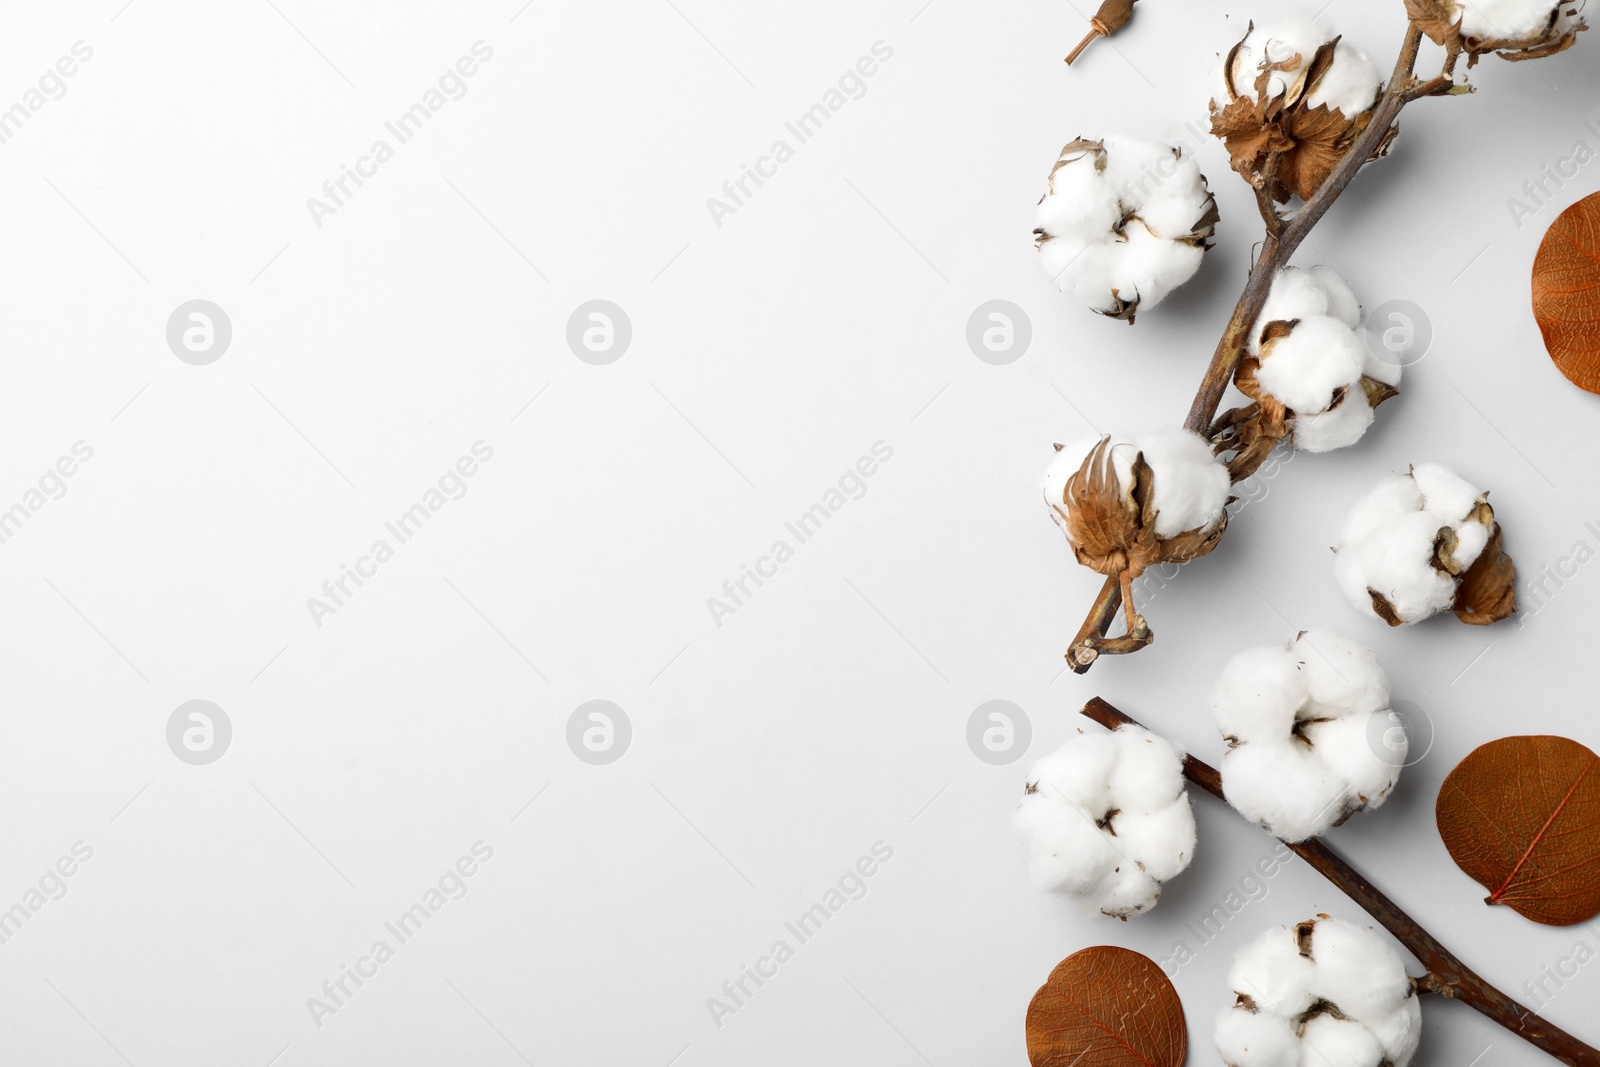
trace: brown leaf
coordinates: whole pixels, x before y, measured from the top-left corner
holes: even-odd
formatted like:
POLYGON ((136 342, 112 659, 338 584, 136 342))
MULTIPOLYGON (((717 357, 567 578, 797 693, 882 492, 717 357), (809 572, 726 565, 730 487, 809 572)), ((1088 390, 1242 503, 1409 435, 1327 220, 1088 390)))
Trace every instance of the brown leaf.
POLYGON ((1438 796, 1436 816, 1443 843, 1462 870, 1489 890, 1486 904, 1505 904, 1530 920, 1550 925, 1572 925, 1600 914, 1600 758, 1579 742, 1556 736, 1515 736, 1490 742, 1470 753, 1447 777, 1438 796))
POLYGON ((1130 554, 1140 540, 1139 508, 1123 494, 1112 460, 1110 438, 1103 437, 1064 487, 1062 504, 1065 523, 1078 562, 1102 574, 1116 574, 1128 568, 1130 554))
POLYGON ((1026 1018, 1026 1037, 1030 1064, 1041 1067, 1180 1067, 1186 1057, 1186 1027, 1181 1003, 1175 989, 1157 964, 1139 953, 1113 946, 1098 946, 1079 951, 1058 964, 1030 1003, 1026 1018))
POLYGON ((1502 620, 1515 612, 1515 590, 1516 568, 1510 556, 1504 553, 1502 528, 1495 522, 1488 542, 1472 565, 1461 577, 1452 609, 1460 621, 1475 625, 1485 625, 1502 620))
POLYGON ((1399 388, 1367 375, 1363 375, 1360 380, 1360 384, 1367 397, 1370 406, 1375 409, 1384 402, 1399 395, 1399 388))
POLYGON ((1211 120, 1212 134, 1223 140, 1229 152, 1234 169, 1249 179, 1263 163, 1274 142, 1275 131, 1267 121, 1256 101, 1250 97, 1240 95, 1223 108, 1213 110, 1211 120))
POLYGON ((1325 106, 1298 109, 1289 116, 1287 132, 1294 142, 1294 149, 1283 156, 1278 177, 1279 183, 1303 200, 1309 199, 1324 182, 1370 121, 1370 112, 1365 112, 1352 121, 1341 111, 1325 106))
POLYGON ((1547 348, 1558 369, 1576 385, 1592 393, 1600 393, 1600 193, 1592 194, 1571 206, 1558 217, 1544 237, 1534 263, 1532 279, 1533 309, 1547 348))
POLYGON ((1453 43, 1459 44, 1458 23, 1461 14, 1452 0, 1405 0, 1405 6, 1412 23, 1436 44, 1449 46, 1453 43))

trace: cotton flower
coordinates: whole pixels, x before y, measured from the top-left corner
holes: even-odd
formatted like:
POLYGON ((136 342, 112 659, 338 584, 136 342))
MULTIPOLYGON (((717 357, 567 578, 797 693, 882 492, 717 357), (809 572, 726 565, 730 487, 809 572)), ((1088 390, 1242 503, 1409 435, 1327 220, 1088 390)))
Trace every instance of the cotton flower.
POLYGON ((1398 953, 1377 932, 1323 915, 1296 925, 1271 929, 1239 951, 1228 974, 1236 1002, 1218 1015, 1213 1036, 1222 1061, 1230 1067, 1407 1067, 1415 1054, 1421 1037, 1421 1012, 1415 988, 1398 953))
MULTIPOLYGON (((1211 101, 1213 133, 1225 141, 1237 171, 1282 204, 1294 195, 1309 199, 1368 124, 1381 87, 1378 72, 1363 50, 1325 32, 1313 20, 1298 17, 1251 28, 1229 53, 1223 65, 1221 95, 1211 101)), ((1387 149, 1387 138, 1378 153, 1387 149)))
POLYGON ((1393 626, 1413 623, 1446 610, 1454 610, 1460 620, 1479 625, 1508 617, 1514 610, 1514 566, 1501 549, 1501 532, 1486 495, 1440 464, 1417 464, 1408 474, 1387 476, 1349 513, 1335 560, 1335 573, 1341 589, 1356 608, 1393 626))
POLYGON ((1414 25, 1453 54, 1466 52, 1471 66, 1481 55, 1495 51, 1503 58, 1516 61, 1546 57, 1564 51, 1574 45, 1578 33, 1587 29, 1586 0, 1405 0, 1414 25))
MULTIPOLYGON (((1263 438, 1263 449, 1285 435, 1291 435, 1296 448, 1311 452, 1323 452, 1355 444, 1374 420, 1374 408, 1397 393, 1403 369, 1397 364, 1377 359, 1366 345, 1361 329, 1361 309, 1348 285, 1331 269, 1320 266, 1305 269, 1286 267, 1278 274, 1234 379, 1237 386, 1260 405, 1260 418, 1250 432, 1263 438)), ((1248 446, 1250 440, 1241 438, 1229 443, 1237 447, 1248 446)))
POLYGON ((1014 821, 1030 844, 1032 877, 1037 885, 1078 898, 1090 911, 1125 919, 1154 907, 1163 884, 1188 866, 1196 846, 1196 827, 1182 775, 1183 753, 1171 743, 1138 726, 1126 725, 1108 734, 1080 735, 1033 766, 1014 821))
POLYGON ((1134 437, 1103 437, 1091 445, 1061 448, 1045 473, 1043 492, 1052 517, 1065 532, 1079 563, 1103 574, 1127 574, 1130 580, 1156 562, 1182 562, 1210 552, 1226 524, 1230 482, 1226 468, 1215 460, 1210 447, 1201 437, 1183 430, 1169 430, 1134 437))
POLYGON ((1064 147, 1049 177, 1047 191, 1038 206, 1034 234, 1042 265, 1059 287, 1101 314, 1133 322, 1136 312, 1153 307, 1197 272, 1219 216, 1198 165, 1171 146, 1119 137, 1095 141, 1078 139, 1064 147))
POLYGON ((1407 752, 1403 737, 1397 747, 1389 736, 1389 692, 1387 676, 1370 651, 1329 630, 1303 632, 1288 647, 1272 646, 1249 649, 1231 658, 1209 697, 1210 710, 1229 746, 1221 765, 1223 791, 1231 806, 1279 838, 1293 842, 1316 836, 1361 810, 1380 807, 1395 786, 1407 752), (1373 739, 1385 738, 1381 754, 1373 739))

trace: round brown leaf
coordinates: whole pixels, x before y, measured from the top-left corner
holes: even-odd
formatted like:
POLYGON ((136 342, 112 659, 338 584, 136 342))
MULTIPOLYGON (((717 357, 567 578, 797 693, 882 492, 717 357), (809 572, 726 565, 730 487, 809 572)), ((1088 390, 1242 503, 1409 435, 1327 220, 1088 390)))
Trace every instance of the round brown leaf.
POLYGON ((1600 192, 1575 203, 1560 215, 1544 237, 1534 263, 1532 282, 1533 309, 1547 348, 1558 369, 1575 384, 1592 393, 1600 393, 1600 192))
POLYGON ((1186 1025, 1177 991, 1156 963, 1137 952, 1114 946, 1098 946, 1079 951, 1058 964, 1030 1003, 1025 1024, 1030 1063, 1038 1067, 1180 1067, 1186 1056, 1186 1025))
POLYGON ((1446 777, 1437 800, 1436 813, 1440 834, 1455 863, 1490 892, 1484 903, 1507 905, 1525 917, 1548 925, 1572 925, 1600 914, 1600 757, 1578 742, 1555 736, 1516 736, 1490 742, 1473 751, 1446 777))

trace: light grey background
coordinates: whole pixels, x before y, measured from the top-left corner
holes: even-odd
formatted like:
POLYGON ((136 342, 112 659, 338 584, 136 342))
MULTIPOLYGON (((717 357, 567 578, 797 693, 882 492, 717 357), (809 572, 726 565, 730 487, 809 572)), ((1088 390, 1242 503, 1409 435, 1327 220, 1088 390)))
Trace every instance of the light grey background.
MULTIPOLYGON (((1294 459, 1239 516, 1223 546, 1149 601, 1154 647, 1075 678, 1060 658, 1100 580, 1076 567, 1036 493, 1052 441, 1179 422, 1237 292, 1260 222, 1218 144, 1198 141, 1218 59, 1253 14, 1248 4, 1145 0, 1131 29, 1063 67, 1090 11, 1046 1, 752 4, 712 0, 315 5, 299 0, 98 0, 0 9, 0 108, 14 103, 80 39, 94 56, 0 148, 0 508, 16 503, 80 439, 94 454, 0 550, 4 696, 0 764, 0 908, 12 905, 78 840, 94 854, 0 949, 0 1059, 9 1064, 934 1064, 1022 1064, 1024 1008, 1053 965, 1078 947, 1113 941, 1161 958, 1271 844, 1210 799, 1198 799, 1201 853, 1152 914, 1127 924, 1092 921, 1030 886, 1010 815, 1028 764, 1078 729, 1075 708, 1097 693, 1213 761, 1220 748, 1202 699, 1226 655, 1324 624, 1370 642, 1438 735, 1386 808, 1332 833, 1332 842, 1482 972, 1513 993, 1600 931, 1543 929, 1481 900, 1438 842, 1431 809, 1442 776, 1475 745, 1510 732, 1560 732, 1600 748, 1593 707, 1595 567, 1581 568, 1535 616, 1482 631, 1442 620, 1393 634, 1355 614, 1334 589, 1328 550, 1349 504, 1382 473, 1437 458, 1489 488, 1525 576, 1600 542, 1593 401, 1554 372, 1530 318, 1527 273, 1544 226, 1600 179, 1596 160, 1519 227, 1506 202, 1581 140, 1600 148, 1600 40, 1538 65, 1481 64, 1478 97, 1415 104, 1391 159, 1364 172, 1298 259, 1337 266, 1367 305, 1407 298, 1431 315, 1436 342, 1360 448, 1294 459), (1197 280, 1131 328, 1066 304, 1036 265, 1028 236, 1045 173, 1065 140, 1112 131, 1194 142, 1223 210, 1218 244, 1197 280), (735 1015, 716 1027, 706 1005, 879 840, 894 858, 735 1015), (319 1029, 306 1005, 480 839, 494 850, 467 886, 319 1029), (494 57, 320 229, 305 205, 481 39, 494 57), (336 613, 315 626, 306 604, 481 439, 494 457, 336 613), (706 205, 880 40, 894 51, 853 99, 719 227, 706 205), (706 605, 881 440, 893 458, 737 612, 715 624, 706 605), (193 298, 216 302, 232 320, 231 348, 208 367, 181 362, 166 346, 167 316, 193 298), (1027 709, 1033 751, 1010 767, 984 764, 966 746, 968 716, 993 698, 1027 709), (589 700, 612 700, 630 716, 632 747, 609 766, 581 762, 566 745, 568 716, 589 700), (964 339, 972 309, 1000 298, 1028 311, 1032 348, 1006 367, 977 360, 964 339), (581 362, 565 346, 568 315, 595 298, 627 310, 632 346, 608 367, 581 362), (217 762, 194 767, 167 749, 168 716, 196 698, 226 709, 233 742, 217 762)), ((1231 951, 1265 925, 1355 907, 1297 864, 1178 974, 1196 1063, 1205 1063, 1231 951)), ((1541 1056, 1459 1004, 1428 1003, 1423 1066, 1536 1064, 1541 1056)), ((1334 0, 1326 14, 1388 69, 1404 28, 1400 0, 1334 0)), ((1587 964, 1548 1007, 1557 1022, 1599 1040, 1600 964, 1587 964)))

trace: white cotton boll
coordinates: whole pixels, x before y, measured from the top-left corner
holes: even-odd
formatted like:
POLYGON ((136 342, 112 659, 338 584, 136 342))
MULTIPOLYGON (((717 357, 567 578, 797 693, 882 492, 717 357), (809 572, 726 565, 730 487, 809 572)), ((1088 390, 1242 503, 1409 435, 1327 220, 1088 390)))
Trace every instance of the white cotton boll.
POLYGON ((1242 1067, 1289 1062, 1301 1067, 1408 1067, 1416 1051, 1420 1032, 1420 1007, 1400 956, 1377 932, 1322 916, 1294 926, 1268 930, 1238 952, 1228 977, 1238 1003, 1218 1016, 1214 1037, 1224 1063, 1242 1067), (1262 1055, 1262 1060, 1240 1058, 1240 1053, 1262 1055), (1282 1034, 1290 1035, 1288 1048, 1282 1034))
POLYGON ((1173 159, 1170 164, 1158 165, 1157 176, 1162 180, 1161 195, 1149 198, 1139 209, 1140 216, 1150 230, 1158 236, 1173 240, 1193 234, 1198 220, 1205 216, 1212 206, 1212 196, 1198 167, 1193 161, 1173 159))
MULTIPOLYGON (((1363 322, 1361 308, 1354 292, 1341 276, 1329 266, 1317 265, 1304 270, 1311 281, 1326 296, 1326 310, 1322 312, 1340 320, 1353 330, 1359 328, 1363 322)), ((1296 268, 1284 268, 1291 271, 1296 268)))
POLYGON ((1110 247, 1111 290, 1120 300, 1138 303, 1142 309, 1153 308, 1197 271, 1204 254, 1201 248, 1156 236, 1142 220, 1130 220, 1125 229, 1125 240, 1110 247))
POLYGON ((1311 948, 1315 962, 1317 992, 1324 998, 1338 1005, 1341 1012, 1367 1027, 1377 1024, 1400 1003, 1413 995, 1403 960, 1386 939, 1375 930, 1349 922, 1329 919, 1318 921, 1312 931, 1311 948))
POLYGON ((1107 154, 1104 176, 1107 182, 1124 203, 1142 205, 1154 198, 1162 181, 1162 173, 1176 171, 1178 162, 1172 146, 1120 136, 1107 136, 1102 141, 1107 154))
POLYGON ((1185 792, 1159 810, 1145 813, 1122 812, 1114 820, 1118 844, 1129 856, 1137 856, 1144 872, 1161 883, 1170 880, 1187 867, 1195 852, 1197 841, 1197 830, 1189 798, 1185 792))
MULTIPOLYGON (((1268 98, 1281 96, 1302 84, 1306 68, 1316 51, 1330 36, 1303 14, 1293 14, 1273 24, 1264 24, 1252 30, 1237 50, 1231 75, 1234 86, 1240 94, 1254 95, 1255 82, 1263 66, 1268 63, 1283 63, 1298 53, 1301 61, 1291 70, 1274 70, 1269 77, 1266 94, 1268 98)), ((1227 99, 1224 85, 1224 95, 1218 99, 1227 99)))
POLYGON ((1308 699, 1307 677, 1292 657, 1275 647, 1259 647, 1245 650, 1231 658, 1211 692, 1209 706, 1224 736, 1231 738, 1287 736, 1294 723, 1295 713, 1308 699))
POLYGON ((1276 276, 1253 333, 1250 348, 1251 354, 1259 354, 1261 334, 1269 324, 1275 321, 1289 322, 1332 313, 1328 290, 1310 270, 1286 266, 1276 276))
POLYGON ((1090 243, 1080 248, 1074 258, 1063 262, 1051 275, 1060 289, 1095 311, 1104 314, 1115 310, 1117 298, 1113 291, 1116 286, 1114 276, 1120 254, 1118 247, 1110 243, 1090 243))
POLYGON ((1317 998, 1312 989, 1315 978, 1315 966, 1310 959, 1300 954, 1292 929, 1277 927, 1248 943, 1237 952, 1228 973, 1229 986, 1236 992, 1244 994, 1263 1012, 1292 1018, 1308 1010, 1317 998))
POLYGON ((1231 485, 1226 466, 1218 462, 1209 445, 1198 435, 1185 430, 1175 429, 1140 436, 1138 444, 1154 474, 1153 487, 1154 505, 1157 510, 1156 532, 1158 537, 1169 538, 1186 531, 1215 526, 1223 517, 1231 485))
POLYGON ((1397 783, 1410 744, 1401 730, 1394 738, 1387 737, 1389 712, 1385 711, 1375 719, 1372 713, 1307 724, 1303 733, 1311 743, 1315 757, 1342 784, 1342 793, 1371 808, 1380 807, 1397 783))
POLYGON ((1019 808, 1017 827, 1030 840, 1030 873, 1033 883, 1039 888, 1075 896, 1094 890, 1121 858, 1098 828, 1070 805, 1045 801, 1033 801, 1029 797, 1019 808))
POLYGON ((1473 522, 1461 525, 1456 529, 1457 543, 1455 548, 1451 553, 1451 559, 1463 570, 1471 566, 1486 546, 1490 535, 1489 528, 1480 523, 1473 522))
POLYGON ((1446 467, 1437 463, 1428 462, 1414 465, 1410 473, 1423 498, 1423 508, 1444 523, 1460 522, 1472 511, 1481 491, 1446 467))
POLYGON ((1312 108, 1326 106, 1338 110, 1351 117, 1361 114, 1374 105, 1381 80, 1378 71, 1364 51, 1342 38, 1335 48, 1333 62, 1316 89, 1306 97, 1306 104, 1312 108))
POLYGON ((1375 420, 1375 413, 1363 390, 1355 388, 1349 391, 1342 402, 1331 410, 1310 415, 1296 414, 1292 423, 1293 443, 1297 449, 1312 453, 1321 453, 1349 446, 1358 442, 1375 420))
POLYGON ((1431 566, 1435 538, 1442 522, 1427 512, 1414 512, 1391 520, 1389 525, 1369 535, 1364 541, 1342 545, 1335 559, 1335 574, 1350 601, 1374 617, 1380 617, 1373 606, 1369 590, 1375 591, 1387 600, 1403 623, 1415 622, 1449 608, 1455 600, 1455 579, 1431 566))
POLYGON ((1421 1008, 1418 996, 1414 995, 1403 1001, 1401 1010, 1388 1012, 1380 1019, 1367 1023, 1384 1049, 1389 1062, 1397 1067, 1404 1067, 1411 1062, 1419 1046, 1422 1032, 1421 1008))
POLYGON ((1041 266, 1062 291, 1070 288, 1079 273, 1090 274, 1098 270, 1103 274, 1103 283, 1093 286, 1097 292, 1103 288, 1109 293, 1109 258, 1105 246, 1087 242, 1074 236, 1063 235, 1038 245, 1041 266), (1090 256, 1089 261, 1084 261, 1083 256, 1090 256))
POLYGON ((1285 841, 1299 841, 1319 834, 1360 809, 1379 807, 1392 790, 1404 759, 1385 762, 1375 750, 1372 736, 1384 736, 1372 721, 1374 715, 1388 716, 1388 677, 1368 650, 1329 630, 1306 631, 1291 646, 1248 649, 1231 658, 1211 695, 1210 707, 1229 746, 1221 765, 1223 791, 1229 804, 1285 841))
POLYGON ((1381 480, 1368 495, 1358 502, 1347 518, 1342 531, 1342 540, 1348 543, 1364 540, 1374 532, 1385 527, 1400 515, 1422 508, 1422 494, 1415 481, 1409 475, 1390 475, 1381 480))
POLYGON ((1549 0, 1458 0, 1458 7, 1461 12, 1459 27, 1462 34, 1469 37, 1498 40, 1524 40, 1541 34, 1549 23, 1556 6, 1549 0))
POLYGON ((1035 225, 1060 239, 1077 238, 1081 239, 1109 230, 1120 218, 1119 199, 1116 192, 1095 167, 1093 154, 1087 154, 1060 168, 1050 178, 1051 193, 1038 204, 1035 225))
POLYGON ((1379 1067, 1384 1055, 1382 1047, 1374 1034, 1361 1024, 1351 1020, 1339 1020, 1327 1014, 1312 1017, 1307 1023, 1301 1037, 1299 1067, 1379 1067))
POLYGON ((1037 783, 1041 792, 1093 810, 1103 811, 1112 805, 1108 782, 1114 766, 1120 756, 1119 748, 1108 734, 1083 734, 1066 743, 1054 753, 1037 762, 1030 773, 1029 780, 1037 783))
POLYGON ((1255 741, 1229 750, 1222 761, 1223 787, 1227 801, 1242 814, 1285 841, 1298 842, 1320 834, 1348 813, 1351 799, 1347 795, 1347 783, 1298 742, 1255 741))
POLYGON ((1265 351, 1256 377, 1262 388, 1296 413, 1317 414, 1327 409, 1337 389, 1351 389, 1360 379, 1363 350, 1362 340, 1341 322, 1325 314, 1301 319, 1291 333, 1278 339, 1265 351))
POLYGON ((1120 800, 1119 809, 1125 813, 1146 813, 1164 808, 1183 793, 1183 753, 1177 746, 1141 727, 1123 726, 1107 736, 1117 744, 1117 754, 1109 775, 1108 785, 1112 795, 1120 800))
POLYGON ((1478 511, 1484 493, 1440 464, 1418 464, 1401 482, 1410 483, 1409 492, 1393 478, 1386 479, 1353 510, 1345 525, 1344 540, 1335 559, 1335 576, 1352 604, 1392 625, 1410 624, 1454 606, 1458 574, 1475 562, 1487 546, 1491 533, 1488 513, 1478 511), (1448 560, 1437 558, 1448 538, 1441 540, 1441 531, 1455 539, 1448 560))
POLYGON ((1161 884, 1125 857, 1103 879, 1095 890, 1097 911, 1109 917, 1125 917, 1149 911, 1158 901, 1161 884))
POLYGON ((1170 145, 1110 136, 1099 141, 1069 144, 1052 176, 1035 215, 1035 239, 1043 267, 1058 287, 1097 311, 1130 319, 1136 310, 1152 308, 1197 271, 1215 223, 1214 203, 1196 161, 1180 158, 1170 145))
POLYGON ((1304 632, 1297 638, 1292 650, 1300 662, 1307 683, 1308 695, 1306 706, 1314 717, 1353 714, 1366 714, 1389 708, 1390 693, 1387 674, 1369 649, 1329 629, 1318 628, 1304 632))
POLYGON ((1286 1019, 1278 1015, 1227 1008, 1220 1012, 1215 1025, 1214 1039, 1223 1062, 1234 1067, 1298 1067, 1300 1042, 1286 1019))
POLYGON ((1034 766, 1013 822, 1030 847, 1030 870, 1036 885, 1076 897, 1090 912, 1123 917, 1147 910, 1157 901, 1162 883, 1182 871, 1194 856, 1196 829, 1183 783, 1180 759, 1174 746, 1136 726, 1108 734, 1080 735, 1034 766))

